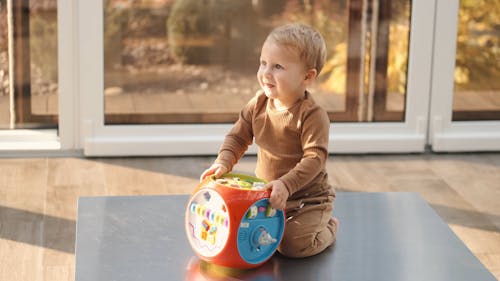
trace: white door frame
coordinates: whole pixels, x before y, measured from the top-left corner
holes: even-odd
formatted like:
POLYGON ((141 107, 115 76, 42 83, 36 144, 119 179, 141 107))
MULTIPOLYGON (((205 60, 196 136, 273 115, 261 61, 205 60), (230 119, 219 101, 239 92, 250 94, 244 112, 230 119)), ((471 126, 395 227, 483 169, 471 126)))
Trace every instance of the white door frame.
POLYGON ((78 49, 79 43, 76 31, 78 26, 77 15, 77 2, 74 0, 58 0, 58 65, 59 103, 59 131, 60 145, 62 150, 76 150, 80 148, 80 144, 78 140, 79 132, 79 118, 80 114, 79 107, 79 97, 78 84, 79 80, 78 73, 78 49))
POLYGON ((496 151, 500 150, 500 121, 452 121, 455 63, 458 21, 459 4, 459 0, 451 0, 449 1, 436 1, 436 18, 435 27, 434 50, 433 71, 431 92, 432 94, 429 137, 429 142, 432 146, 432 150, 437 151, 496 151))
MULTIPOLYGON (((77 14, 78 26, 75 32, 78 37, 77 79, 73 80, 79 93, 80 127, 79 142, 87 156, 165 155, 213 155, 217 153, 225 134, 230 128, 231 124, 167 125, 104 125, 103 70, 103 0, 77 0, 78 4, 77 14)), ((429 15, 434 15, 435 0, 412 1, 412 8, 406 109, 405 122, 369 123, 332 123, 330 152, 339 153, 397 152, 423 152, 426 144, 432 50, 433 19, 429 19, 429 15)), ((255 152, 254 146, 249 152, 255 152)))
POLYGON ((77 44, 75 32, 76 24, 76 6, 77 2, 74 0, 58 0, 58 20, 58 80, 59 88, 58 99, 59 115, 58 129, 48 129, 32 130, 26 129, 0 130, 0 151, 5 155, 16 155, 17 152, 24 151, 44 151, 49 152, 75 150, 79 148, 78 143, 76 142, 78 130, 77 124, 78 112, 78 108, 76 104, 76 100, 78 96, 76 86, 78 81, 76 75, 76 65, 77 57, 75 52, 77 44))

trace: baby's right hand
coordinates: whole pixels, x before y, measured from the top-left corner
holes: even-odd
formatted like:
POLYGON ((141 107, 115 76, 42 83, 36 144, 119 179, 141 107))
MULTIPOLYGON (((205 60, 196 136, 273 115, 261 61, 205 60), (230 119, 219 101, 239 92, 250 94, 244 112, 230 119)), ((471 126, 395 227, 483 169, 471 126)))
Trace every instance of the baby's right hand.
POLYGON ((200 182, 207 177, 214 174, 215 178, 218 178, 229 171, 230 170, 223 165, 218 163, 216 163, 202 173, 200 177, 200 182))
POLYGON ((269 202, 270 203, 272 208, 276 209, 283 210, 285 209, 287 200, 289 196, 289 192, 284 184, 281 180, 275 180, 270 182, 263 188, 271 188, 272 190, 270 195, 269 202))

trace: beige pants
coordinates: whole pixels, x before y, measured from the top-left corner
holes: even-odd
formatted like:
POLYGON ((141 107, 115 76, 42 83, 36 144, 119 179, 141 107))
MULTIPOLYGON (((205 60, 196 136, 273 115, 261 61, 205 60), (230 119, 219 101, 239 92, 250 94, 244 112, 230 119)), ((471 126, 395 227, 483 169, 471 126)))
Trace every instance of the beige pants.
POLYGON ((277 250, 284 256, 297 258, 311 256, 320 253, 335 242, 337 227, 332 219, 333 204, 334 196, 326 196, 322 197, 306 198, 287 202, 285 232, 281 243, 277 250))

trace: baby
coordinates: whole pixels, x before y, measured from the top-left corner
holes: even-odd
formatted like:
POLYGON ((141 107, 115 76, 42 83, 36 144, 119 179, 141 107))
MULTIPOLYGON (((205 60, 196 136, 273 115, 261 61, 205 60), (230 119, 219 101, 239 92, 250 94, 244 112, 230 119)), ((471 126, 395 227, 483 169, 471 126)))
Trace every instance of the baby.
POLYGON ((278 250, 281 254, 290 257, 305 257, 318 254, 335 242, 338 222, 332 215, 335 191, 329 183, 325 166, 328 155, 328 149, 330 121, 326 111, 317 105, 307 88, 313 83, 320 72, 326 60, 326 46, 323 38, 315 29, 303 24, 289 24, 274 29, 267 37, 262 47, 257 78, 261 88, 240 112, 239 118, 225 138, 218 155, 212 166, 202 173, 201 179, 211 175, 218 177, 231 170, 255 139, 258 149, 256 176, 270 182, 264 187, 271 188, 270 203, 273 208, 285 210, 286 216, 285 234, 278 250))

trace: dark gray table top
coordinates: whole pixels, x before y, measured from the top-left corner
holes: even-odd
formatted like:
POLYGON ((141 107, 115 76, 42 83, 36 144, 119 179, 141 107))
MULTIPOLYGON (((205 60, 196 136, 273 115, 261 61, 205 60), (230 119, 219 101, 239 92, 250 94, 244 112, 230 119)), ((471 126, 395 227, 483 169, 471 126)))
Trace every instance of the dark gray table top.
POLYGON ((247 280, 260 281, 282 280, 286 281, 301 280, 372 280, 397 281, 496 280, 419 195, 414 193, 338 193, 334 213, 341 221, 336 245, 316 256, 304 259, 288 259, 277 254, 261 268, 238 273, 228 272, 232 276, 222 277, 220 272, 214 273, 201 264, 188 243, 184 228, 184 213, 188 195, 111 197, 83 197, 79 199, 76 246, 76 281, 147 280, 247 280))

